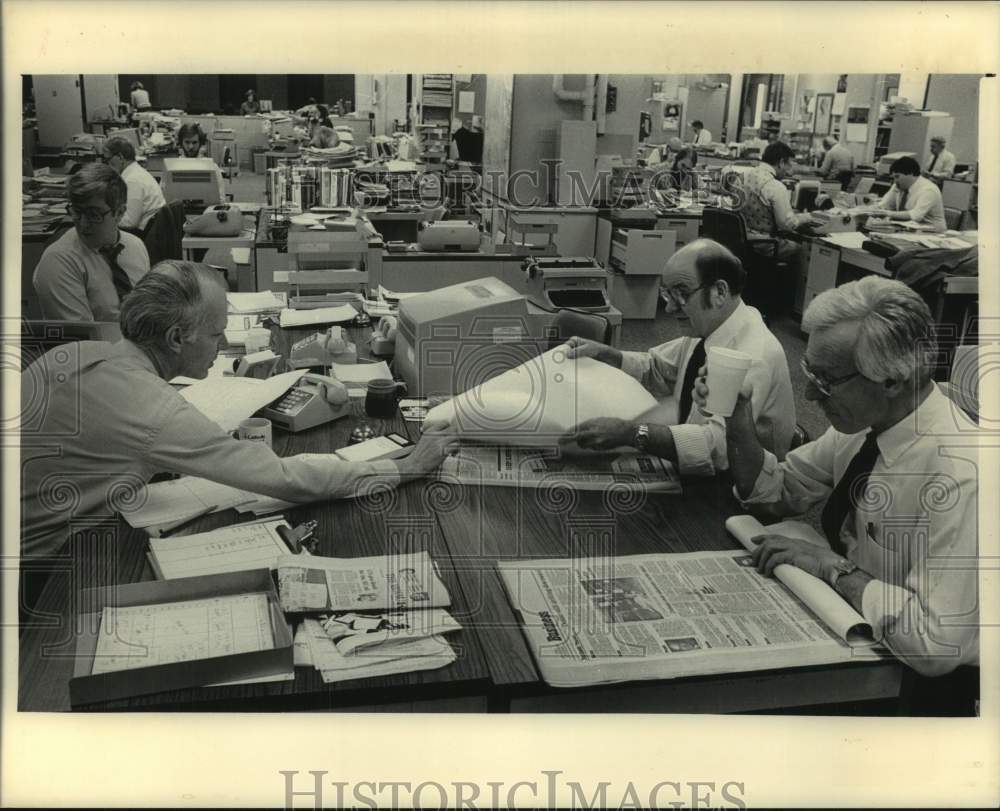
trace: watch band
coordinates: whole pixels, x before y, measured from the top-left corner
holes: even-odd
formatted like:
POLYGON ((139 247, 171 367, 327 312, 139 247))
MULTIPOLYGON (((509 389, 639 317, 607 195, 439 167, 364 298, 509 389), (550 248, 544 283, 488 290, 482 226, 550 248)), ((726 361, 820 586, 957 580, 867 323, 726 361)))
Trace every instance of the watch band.
POLYGON ((834 566, 828 575, 828 582, 832 589, 836 589, 836 584, 841 576, 850 574, 858 570, 859 566, 853 561, 847 558, 841 558, 834 566))
POLYGON ((642 452, 646 452, 649 438, 649 428, 648 424, 639 424, 636 428, 633 440, 633 446, 642 452))

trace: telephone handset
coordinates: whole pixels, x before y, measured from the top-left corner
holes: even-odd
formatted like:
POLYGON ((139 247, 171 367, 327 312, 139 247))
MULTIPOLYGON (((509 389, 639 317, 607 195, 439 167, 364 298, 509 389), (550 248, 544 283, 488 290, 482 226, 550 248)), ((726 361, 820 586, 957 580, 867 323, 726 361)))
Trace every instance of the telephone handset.
POLYGON ((373 354, 385 357, 393 356, 395 351, 396 336, 398 329, 398 323, 396 318, 392 316, 382 316, 377 328, 373 332, 371 342, 371 350, 373 354))
POLYGON ((260 410, 258 414, 290 432, 302 431, 340 418, 351 413, 348 391, 344 384, 334 378, 316 374, 305 374, 291 389, 274 402, 260 410))

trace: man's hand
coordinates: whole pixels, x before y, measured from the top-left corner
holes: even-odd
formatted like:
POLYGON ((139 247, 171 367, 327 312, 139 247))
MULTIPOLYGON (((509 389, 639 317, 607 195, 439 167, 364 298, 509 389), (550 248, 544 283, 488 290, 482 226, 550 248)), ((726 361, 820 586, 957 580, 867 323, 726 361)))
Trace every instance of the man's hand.
POLYGON ((630 422, 614 418, 595 418, 580 424, 571 432, 560 438, 560 444, 570 444, 575 443, 582 449, 602 451, 631 445, 635 432, 635 425, 630 422))
POLYGON ((423 476, 437 469, 445 457, 456 449, 458 445, 458 438, 451 430, 447 423, 436 422, 432 424, 424 424, 422 435, 410 454, 398 462, 400 476, 423 476))
MULTIPOLYGON (((692 393, 692 400, 704 416, 711 416, 711 412, 707 411, 707 401, 709 390, 707 379, 707 365, 702 365, 698 370, 692 393)), ((749 413, 753 390, 752 382, 745 379, 738 396, 736 406, 732 417, 745 410, 749 413)))
POLYGON ((620 351, 604 344, 577 336, 573 336, 566 342, 567 350, 566 355, 567 359, 586 358, 593 358, 616 368, 621 368, 622 356, 620 351))
POLYGON ((780 535, 766 534, 752 538, 752 542, 759 545, 751 554, 758 572, 771 577, 776 566, 783 564, 789 564, 828 582, 831 574, 843 558, 828 548, 819 546, 800 539, 795 539, 780 535))

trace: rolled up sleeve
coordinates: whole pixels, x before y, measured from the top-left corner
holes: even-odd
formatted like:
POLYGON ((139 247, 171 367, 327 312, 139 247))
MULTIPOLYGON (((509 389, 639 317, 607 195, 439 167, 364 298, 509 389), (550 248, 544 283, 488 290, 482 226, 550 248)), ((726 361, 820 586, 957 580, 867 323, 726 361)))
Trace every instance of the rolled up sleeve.
POLYGON ((657 398, 667 397, 674 393, 678 381, 680 364, 689 346, 693 348, 693 339, 683 338, 667 342, 651 349, 647 352, 623 352, 621 370, 640 381, 645 388, 657 398))

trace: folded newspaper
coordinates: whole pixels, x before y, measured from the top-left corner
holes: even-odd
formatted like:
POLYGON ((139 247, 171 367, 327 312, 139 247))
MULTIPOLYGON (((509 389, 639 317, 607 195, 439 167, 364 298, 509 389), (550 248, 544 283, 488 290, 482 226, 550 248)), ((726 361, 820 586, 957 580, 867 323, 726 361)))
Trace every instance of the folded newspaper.
POLYGON ((426 552, 356 558, 329 558, 314 556, 306 558, 290 554, 277 560, 279 595, 283 610, 289 612, 337 611, 440 608, 450 605, 450 595, 438 575, 433 561, 426 552))
POLYGON ((566 456, 558 449, 537 449, 465 445, 455 454, 446 458, 439 471, 439 479, 466 484, 537 488, 563 486, 578 490, 606 490, 611 487, 648 492, 681 493, 680 481, 673 466, 667 461, 653 456, 632 453, 596 455, 578 458, 566 456))
MULTIPOLYGON (((543 680, 556 687, 567 687, 647 679, 658 679, 870 660, 880 657, 865 629, 865 621, 844 602, 846 618, 829 627, 803 598, 778 579, 759 575, 745 551, 715 551, 611 557, 498 562, 499 570, 543 680)), ((824 582, 816 584, 840 599, 824 582)), ((830 596, 820 591, 820 601, 830 596)))

